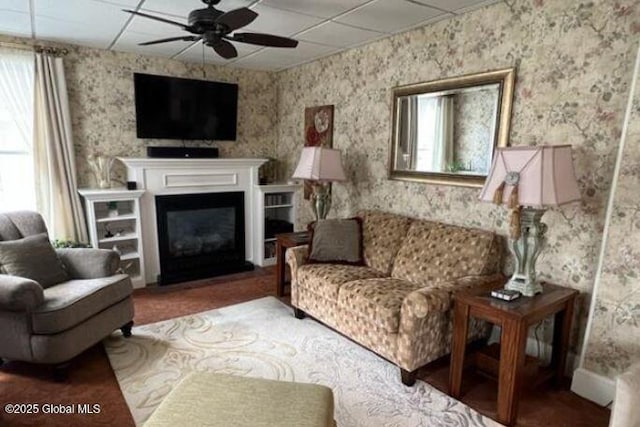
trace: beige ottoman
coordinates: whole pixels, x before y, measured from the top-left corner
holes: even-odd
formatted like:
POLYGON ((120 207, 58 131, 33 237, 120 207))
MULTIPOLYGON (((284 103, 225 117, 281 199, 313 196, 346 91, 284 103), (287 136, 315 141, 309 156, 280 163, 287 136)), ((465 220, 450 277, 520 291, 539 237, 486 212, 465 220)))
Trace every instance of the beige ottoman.
POLYGON ((167 396, 147 421, 145 427, 203 426, 220 427, 335 427, 333 416, 334 404, 331 388, 319 385, 276 381, 211 373, 195 372, 185 377, 167 396))

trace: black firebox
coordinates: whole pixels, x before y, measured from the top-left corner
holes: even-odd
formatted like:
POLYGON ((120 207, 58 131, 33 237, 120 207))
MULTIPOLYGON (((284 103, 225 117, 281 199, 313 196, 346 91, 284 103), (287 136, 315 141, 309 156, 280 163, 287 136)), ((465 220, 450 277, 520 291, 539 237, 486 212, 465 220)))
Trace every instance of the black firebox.
POLYGON ((245 229, 244 192, 225 192, 155 196, 161 273, 158 279, 158 284, 163 285, 244 271, 253 269, 253 265, 245 261, 245 229))

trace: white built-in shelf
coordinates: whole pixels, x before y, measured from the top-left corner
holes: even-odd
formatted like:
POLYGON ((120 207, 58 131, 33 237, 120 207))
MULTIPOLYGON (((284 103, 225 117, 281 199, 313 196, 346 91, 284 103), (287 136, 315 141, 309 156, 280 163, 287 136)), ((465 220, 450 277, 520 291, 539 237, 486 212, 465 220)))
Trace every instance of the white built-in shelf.
POLYGON ((276 238, 265 238, 266 232, 267 220, 271 220, 291 223, 295 225, 295 195, 302 185, 294 184, 272 184, 270 185, 261 185, 257 186, 256 199, 256 212, 257 240, 258 248, 255 263, 261 266, 269 266, 276 264, 276 238))
POLYGON ((95 222, 102 223, 129 220, 133 220, 137 219, 137 215, 133 213, 126 213, 117 216, 109 217, 105 217, 97 218, 95 222))
POLYGON ((129 260, 139 259, 140 257, 139 253, 135 251, 131 251, 133 252, 126 252, 121 254, 120 257, 120 258, 122 261, 129 260))
POLYGON ((129 232, 131 233, 125 233, 118 236, 117 235, 112 237, 99 239, 99 243, 120 242, 118 241, 134 240, 138 238, 137 234, 133 232, 129 232))
MULTIPOLYGON (((85 209, 91 244, 94 248, 111 249, 117 250, 121 253, 120 257, 121 261, 127 261, 127 271, 135 288, 145 287, 144 261, 142 239, 142 231, 140 217, 140 200, 145 190, 128 190, 124 187, 114 189, 82 189, 78 190, 85 200, 85 209), (126 224, 122 223, 120 229, 112 223, 126 220, 126 224), (109 237, 104 236, 118 231, 122 234, 109 237), (109 211, 117 210, 117 215, 108 216, 109 211)), ((121 262, 121 267, 126 267, 121 262)))

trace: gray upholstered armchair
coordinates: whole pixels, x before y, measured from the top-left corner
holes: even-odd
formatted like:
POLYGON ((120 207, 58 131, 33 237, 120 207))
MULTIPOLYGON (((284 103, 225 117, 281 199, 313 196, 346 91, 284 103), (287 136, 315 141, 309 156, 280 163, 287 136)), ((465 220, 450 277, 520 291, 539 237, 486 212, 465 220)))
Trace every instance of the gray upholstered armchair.
MULTIPOLYGON (((130 278, 124 274, 116 274, 120 260, 118 254, 110 250, 92 249, 57 249, 56 253, 64 271, 64 281, 47 285, 16 275, 0 274, 0 359, 61 365, 108 336, 116 329, 120 328, 125 336, 130 336, 133 316, 132 289, 130 278)), ((21 241, 38 237, 42 240, 48 239, 46 227, 40 215, 33 212, 14 212, 0 215, 0 245, 19 245, 21 241)), ((39 257, 35 251, 30 250, 19 253, 13 257, 39 257)), ((0 265, 0 272, 6 272, 6 268, 0 265)))

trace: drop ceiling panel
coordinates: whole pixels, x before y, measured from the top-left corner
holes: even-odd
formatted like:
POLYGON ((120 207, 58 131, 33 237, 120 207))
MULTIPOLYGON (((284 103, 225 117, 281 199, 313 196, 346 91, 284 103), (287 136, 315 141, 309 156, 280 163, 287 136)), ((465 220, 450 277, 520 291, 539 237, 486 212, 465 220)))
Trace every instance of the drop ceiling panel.
POLYGON ((308 62, 314 59, 334 53, 340 50, 338 48, 301 41, 296 49, 288 49, 266 48, 244 58, 237 60, 232 64, 240 67, 273 70, 277 70, 289 67, 298 64, 308 62))
POLYGON ((273 71, 294 66, 302 62, 296 58, 284 57, 277 55, 266 53, 266 49, 255 54, 238 60, 233 63, 233 66, 244 68, 269 71, 273 71))
POLYGON ((31 22, 29 13, 19 12, 11 10, 0 9, 0 33, 5 34, 30 38, 32 34, 31 31, 31 22))
MULTIPOLYGON (((201 9, 207 6, 200 0, 146 0, 141 7, 145 11, 150 11, 168 14, 182 18, 183 22, 187 24, 187 19, 189 12, 195 9, 201 9)), ((223 0, 214 8, 226 12, 235 9, 251 5, 254 2, 250 0, 223 0)))
POLYGON ((284 56, 288 56, 300 58, 304 60, 326 55, 339 51, 340 49, 334 47, 322 45, 304 41, 300 41, 298 45, 295 49, 287 48, 280 49, 272 48, 267 49, 284 56))
POLYGON ((129 18, 129 14, 123 13, 120 6, 112 4, 89 0, 64 0, 65 7, 60 7, 60 0, 34 0, 35 25, 34 29, 35 37, 39 39, 60 41, 101 48, 107 48, 115 37, 121 30, 129 18))
MULTIPOLYGON (((425 5, 430 6, 451 12, 454 12, 460 10, 472 8, 482 4, 489 3, 487 0, 411 0, 425 5)), ((494 2, 498 0, 493 0, 490 2, 494 2)))
POLYGON ((277 8, 299 13, 325 18, 331 18, 372 0, 326 0, 318 1, 308 0, 304 1, 298 0, 262 0, 261 5, 277 8))
POLYGON ((322 22, 322 19, 268 7, 260 5, 257 5, 251 8, 260 15, 247 27, 243 27, 240 31, 258 32, 267 33, 288 37, 322 22))
POLYGON ((60 21, 45 17, 35 17, 35 31, 37 39, 68 43, 104 49, 108 48, 113 38, 117 32, 102 30, 90 24, 80 24, 73 22, 66 22, 62 26, 60 21))
POLYGON ((296 39, 337 47, 347 47, 356 45, 382 37, 387 34, 357 28, 329 21, 297 35, 296 39))
MULTIPOLYGON (((134 16, 125 31, 125 33, 130 31, 136 33, 152 35, 165 37, 169 37, 185 35, 191 35, 180 28, 180 27, 166 23, 138 16, 134 16)), ((176 20, 176 17, 170 15, 155 13, 154 15, 167 19, 176 20)))
POLYGON ((140 43, 163 37, 151 36, 148 34, 142 34, 130 31, 123 33, 113 47, 114 50, 149 55, 170 57, 175 55, 184 49, 190 46, 193 42, 178 41, 146 46, 139 46, 140 43))
POLYGON ((16 12, 29 13, 29 2, 26 0, 0 0, 0 11, 12 11, 16 12))
POLYGON ((404 0, 376 0, 334 19, 338 22, 370 30, 391 33, 397 32, 434 18, 445 13, 440 10, 417 4, 404 0))
MULTIPOLYGON (((64 0, 64 7, 61 7, 61 0, 34 0, 34 13, 37 18, 46 18, 63 22, 72 22, 100 29, 107 29, 118 32, 126 22, 130 15, 122 11, 120 6, 91 0, 64 0)), ((36 36, 38 36, 38 29, 36 25, 36 36)))
POLYGON ((196 9, 200 9, 206 6, 199 0, 146 0, 142 5, 141 10, 145 12, 151 12, 168 14, 173 15, 173 20, 177 17, 181 18, 180 22, 187 23, 187 18, 190 11, 196 9))
POLYGON ((122 7, 131 8, 135 8, 139 4, 140 0, 92 0, 90 1, 95 1, 100 3, 104 3, 118 6, 122 8, 122 7))

